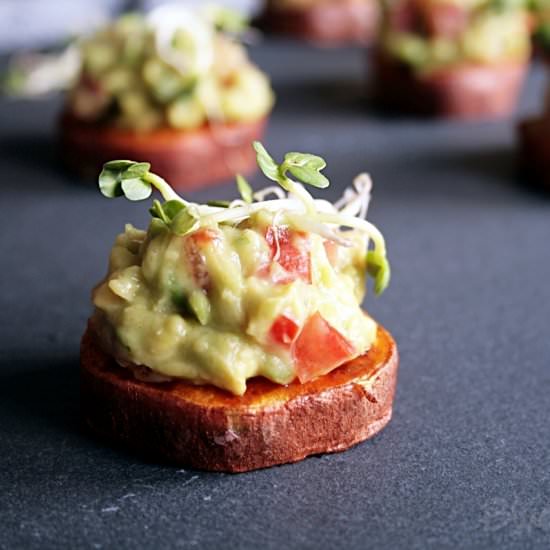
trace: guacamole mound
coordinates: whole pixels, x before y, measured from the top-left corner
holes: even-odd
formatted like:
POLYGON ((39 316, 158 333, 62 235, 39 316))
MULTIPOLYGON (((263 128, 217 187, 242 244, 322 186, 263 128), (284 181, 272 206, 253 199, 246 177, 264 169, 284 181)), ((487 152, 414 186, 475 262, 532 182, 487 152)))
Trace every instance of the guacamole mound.
POLYGON ((528 63, 531 51, 531 41, 527 13, 520 3, 488 0, 398 0, 394 2, 386 2, 384 27, 382 32, 381 47, 384 52, 420 73, 424 74, 465 64, 488 65, 512 63, 528 63))
POLYGON ((257 121, 267 115, 272 108, 274 97, 267 76, 249 60, 245 49, 237 40, 217 30, 214 24, 206 18, 180 7, 169 12, 163 7, 163 17, 149 18, 139 14, 126 14, 78 43, 81 60, 81 69, 68 95, 68 111, 80 120, 110 125, 123 129, 146 132, 162 126, 182 130, 193 130, 211 122, 226 123, 257 121))
POLYGON ((93 292, 94 325, 102 344, 124 367, 129 364, 144 366, 160 378, 180 378, 195 384, 212 384, 238 395, 245 394, 247 378, 262 376, 278 384, 286 384, 297 378, 303 382, 325 373, 368 350, 375 338, 377 324, 360 310, 365 286, 367 236, 353 230, 344 232, 349 246, 342 246, 315 234, 296 230, 284 223, 271 212, 261 210, 237 225, 213 224, 182 236, 153 221, 146 232, 127 225, 125 231, 117 237, 111 253, 108 274, 93 292))

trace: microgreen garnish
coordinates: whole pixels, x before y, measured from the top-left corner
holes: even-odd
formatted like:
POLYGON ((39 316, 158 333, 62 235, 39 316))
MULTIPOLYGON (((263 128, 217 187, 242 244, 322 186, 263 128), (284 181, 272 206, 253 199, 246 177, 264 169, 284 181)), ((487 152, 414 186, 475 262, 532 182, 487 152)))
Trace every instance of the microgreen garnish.
POLYGON ((269 154, 261 142, 255 141, 253 143, 253 147, 257 153, 256 157, 258 165, 266 177, 274 181, 279 182, 279 168, 275 161, 269 154))
POLYGON ((374 279, 374 291, 376 295, 382 294, 389 284, 391 276, 391 271, 389 262, 386 256, 381 254, 376 250, 369 250, 367 253, 367 273, 374 279))
POLYGON ((245 202, 249 204, 253 202, 253 192, 251 186, 243 176, 238 173, 236 177, 236 182, 237 188, 242 198, 245 202))
POLYGON ((158 190, 166 201, 174 199, 184 202, 172 189, 164 179, 150 171, 150 164, 145 162, 138 162, 127 160, 118 160, 105 163, 103 169, 99 176, 99 187, 102 194, 108 198, 112 198, 124 195, 128 199, 134 201, 141 200, 150 197, 153 187, 158 190))
POLYGON ((172 200, 168 201, 163 204, 158 200, 154 200, 150 212, 153 217, 162 221, 165 225, 169 227, 172 232, 178 235, 184 235, 198 228, 199 222, 199 216, 196 208, 192 205, 188 206, 181 202, 176 200, 172 200))
POLYGON ((141 200, 149 197, 154 189, 160 192, 165 202, 154 200, 150 210, 152 216, 151 229, 156 234, 167 229, 177 235, 187 235, 200 227, 226 223, 237 224, 263 209, 274 213, 278 223, 284 223, 304 232, 317 234, 342 246, 350 246, 351 242, 337 228, 346 227, 364 233, 372 240, 374 247, 366 253, 367 274, 374 279, 374 293, 380 295, 390 282, 390 267, 386 255, 385 241, 379 230, 365 219, 370 196, 371 182, 367 174, 362 174, 355 179, 353 188, 347 189, 341 199, 335 205, 313 198, 302 184, 326 189, 330 182, 321 172, 326 166, 325 160, 316 155, 292 152, 286 154, 281 165, 277 163, 260 142, 254 142, 258 165, 266 177, 278 183, 280 188, 271 186, 254 194, 250 185, 242 175, 236 175, 236 185, 243 200, 237 201, 211 201, 204 205, 188 202, 175 193, 165 180, 151 171, 148 163, 125 160, 108 162, 104 166, 99 178, 99 186, 102 193, 111 198, 123 195, 130 200, 141 200), (264 200, 268 193, 277 197, 271 200, 264 200))
POLYGON ((293 192, 292 185, 293 182, 288 178, 287 173, 288 172, 303 183, 320 188, 325 188, 329 186, 329 181, 320 171, 326 167, 326 163, 323 158, 316 155, 305 153, 291 152, 286 154, 282 163, 278 165, 261 143, 256 141, 253 146, 257 154, 257 161, 260 168, 266 177, 277 182, 287 191, 293 192))
POLYGON ((230 201, 224 200, 209 200, 211 201, 207 201, 207 205, 213 207, 227 208, 231 205, 230 201))
POLYGON ((192 232, 199 228, 200 224, 200 217, 198 211, 192 206, 184 207, 172 220, 170 224, 170 229, 176 234, 182 236, 192 232))
POLYGON ((329 186, 329 181, 320 171, 326 167, 326 163, 322 157, 310 154, 292 152, 285 154, 284 161, 280 167, 280 172, 284 175, 287 170, 295 177, 304 183, 319 188, 325 188, 329 186))

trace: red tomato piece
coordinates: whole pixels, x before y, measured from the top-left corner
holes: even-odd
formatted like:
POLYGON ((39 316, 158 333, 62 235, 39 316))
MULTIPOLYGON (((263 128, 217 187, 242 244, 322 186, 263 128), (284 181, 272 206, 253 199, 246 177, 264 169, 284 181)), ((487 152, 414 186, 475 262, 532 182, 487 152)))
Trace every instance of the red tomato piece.
POLYGON ((336 265, 337 256, 338 252, 338 244, 333 241, 327 240, 323 242, 325 250, 328 259, 331 265, 334 266, 336 265))
POLYGON ((308 243, 306 235, 302 233, 293 231, 284 226, 269 226, 266 232, 265 238, 271 250, 271 258, 273 261, 277 253, 277 239, 279 244, 279 258, 275 261, 283 268, 286 273, 278 276, 274 282, 280 284, 287 284, 299 278, 311 284, 311 260, 309 251, 307 248, 308 243))
POLYGON ((185 257, 197 286, 205 290, 210 289, 211 281, 206 264, 203 251, 205 247, 219 239, 219 234, 216 230, 205 228, 201 228, 187 236, 184 241, 184 247, 185 257))
POLYGON ((353 345, 349 342, 321 316, 318 311, 307 320, 293 347, 292 351, 299 380, 303 383, 325 374, 331 371, 353 357, 356 353, 353 345))
POLYGON ((269 336, 270 340, 278 344, 289 348, 296 337, 299 331, 299 326, 295 321, 283 315, 279 315, 276 319, 270 329, 269 336))
POLYGON ((206 228, 201 228, 189 235, 189 238, 193 239, 197 244, 201 245, 205 245, 219 239, 220 236, 218 231, 214 229, 206 228))

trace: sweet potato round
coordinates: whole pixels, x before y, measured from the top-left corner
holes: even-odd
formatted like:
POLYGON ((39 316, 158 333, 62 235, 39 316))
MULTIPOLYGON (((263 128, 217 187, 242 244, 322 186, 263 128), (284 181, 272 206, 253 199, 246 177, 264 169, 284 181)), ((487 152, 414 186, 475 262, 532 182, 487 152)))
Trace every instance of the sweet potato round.
POLYGON ((374 435, 388 423, 391 417, 398 367, 398 355, 395 342, 387 331, 379 327, 375 344, 369 352, 326 375, 305 384, 293 383, 287 386, 281 386, 259 378, 250 380, 245 395, 240 397, 211 386, 195 386, 182 381, 154 384, 136 380, 128 369, 124 369, 100 349, 90 328, 84 334, 81 346, 81 391, 83 416, 88 427, 99 436, 156 460, 211 471, 242 472, 300 460, 310 455, 344 450, 374 435))
POLYGON ((191 189, 230 179, 237 173, 252 173, 256 168, 256 159, 251 143, 262 138, 266 123, 266 118, 248 123, 220 124, 213 127, 206 125, 198 129, 187 131, 165 128, 139 133, 103 125, 85 123, 65 113, 59 121, 60 148, 62 159, 68 167, 85 176, 97 176, 104 162, 115 159, 127 159, 150 162, 153 171, 166 179, 175 189, 191 189))
POLYGON ((322 46, 335 46, 347 44, 368 44, 372 42, 377 33, 380 16, 380 10, 376 0, 370 2, 362 3, 351 1, 332 0, 325 2, 320 2, 313 6, 305 8, 279 8, 272 3, 268 5, 259 23, 264 28, 272 32, 289 35, 322 46))
POLYGON ((376 102, 384 108, 418 114, 463 119, 476 119, 506 117, 514 111, 527 70, 527 63, 491 65, 464 65, 419 75, 407 66, 378 52, 374 57, 374 76, 373 83, 376 102))

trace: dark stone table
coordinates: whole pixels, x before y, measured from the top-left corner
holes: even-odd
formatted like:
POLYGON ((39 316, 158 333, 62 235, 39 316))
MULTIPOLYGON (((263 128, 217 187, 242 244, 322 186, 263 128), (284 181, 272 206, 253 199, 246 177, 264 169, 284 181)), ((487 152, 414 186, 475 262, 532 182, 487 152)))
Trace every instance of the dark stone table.
MULTIPOLYGON (((376 183, 370 215, 387 237, 395 277, 383 298, 367 298, 367 308, 396 335, 401 354, 401 368, 393 422, 381 435, 342 454, 309 458, 301 463, 240 475, 217 475, 150 464, 97 442, 81 429, 79 421, 78 364, 79 339, 90 311, 90 289, 105 272, 109 247, 126 220, 144 226, 148 216, 143 204, 105 200, 95 189, 58 170, 54 153, 54 118, 60 102, 0 102, 0 168, 2 191, 0 222, 1 291, 0 298, 0 548, 349 548, 404 549, 483 548, 550 548, 550 198, 527 189, 515 172, 514 121, 460 124, 383 116, 368 109, 364 97, 364 55, 357 50, 320 51, 283 42, 261 45, 253 55, 272 73, 279 100, 265 141, 277 156, 292 149, 319 153, 327 159, 333 199, 358 171, 370 170, 376 183)), ((532 71, 520 112, 535 112, 542 98, 544 77, 540 68, 532 71)), ((190 195, 195 199, 230 197, 233 187, 229 185, 190 195)))

